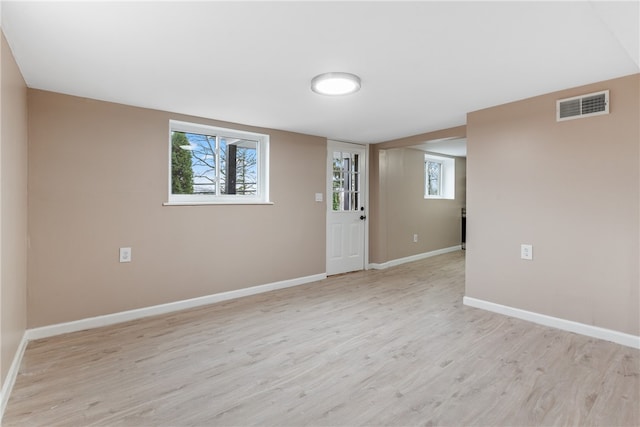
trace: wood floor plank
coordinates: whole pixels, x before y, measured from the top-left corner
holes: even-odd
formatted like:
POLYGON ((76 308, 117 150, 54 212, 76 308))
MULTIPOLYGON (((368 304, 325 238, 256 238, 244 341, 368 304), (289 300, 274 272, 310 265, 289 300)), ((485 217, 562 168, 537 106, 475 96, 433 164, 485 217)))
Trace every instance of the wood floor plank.
POLYGON ((332 277, 324 281, 156 317, 29 342, 3 421, 4 426, 301 426, 412 425, 527 426, 575 425, 584 426, 640 426, 640 351, 464 306, 464 252, 456 252, 380 271, 367 271, 332 277))

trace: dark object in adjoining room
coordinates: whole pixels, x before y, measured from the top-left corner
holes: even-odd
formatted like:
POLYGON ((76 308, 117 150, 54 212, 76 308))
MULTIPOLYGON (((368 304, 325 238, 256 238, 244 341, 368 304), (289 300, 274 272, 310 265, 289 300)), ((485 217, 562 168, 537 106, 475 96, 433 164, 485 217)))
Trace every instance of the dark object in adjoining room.
POLYGON ((462 250, 466 250, 466 208, 461 208, 461 219, 462 217, 461 224, 461 246, 462 250))

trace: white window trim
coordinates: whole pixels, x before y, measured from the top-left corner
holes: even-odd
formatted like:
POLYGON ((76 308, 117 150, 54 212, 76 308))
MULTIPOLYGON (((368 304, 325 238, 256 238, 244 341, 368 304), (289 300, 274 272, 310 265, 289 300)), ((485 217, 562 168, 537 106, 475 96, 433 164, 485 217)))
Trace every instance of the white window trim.
POLYGON ((174 120, 169 120, 168 145, 169 154, 168 159, 168 184, 167 188, 168 200, 162 205, 169 206, 244 204, 246 205, 259 204, 273 205, 269 198, 269 135, 193 123, 174 120), (258 179, 257 194, 248 196, 240 195, 222 195, 172 194, 171 172, 172 168, 171 151, 172 147, 171 136, 172 131, 202 134, 233 138, 244 139, 258 142, 257 159, 257 175, 258 179))
POLYGON ((430 154, 425 154, 424 163, 424 173, 423 177, 424 185, 424 199, 432 199, 455 200, 455 158, 439 156, 430 154), (429 195, 427 185, 428 185, 427 168, 426 166, 428 161, 440 163, 442 165, 441 174, 441 182, 440 184, 441 188, 440 195, 429 195))

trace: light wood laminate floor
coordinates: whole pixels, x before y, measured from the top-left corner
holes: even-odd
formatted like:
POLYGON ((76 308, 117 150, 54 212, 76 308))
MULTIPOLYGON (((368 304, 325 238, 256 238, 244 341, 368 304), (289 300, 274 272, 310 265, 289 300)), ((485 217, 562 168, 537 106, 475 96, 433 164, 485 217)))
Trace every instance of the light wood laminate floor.
POLYGON ((335 277, 319 282, 186 311, 30 342, 3 420, 5 426, 253 426, 355 426, 359 425, 428 426, 436 425, 531 426, 537 425, 640 426, 640 351, 464 306, 464 252, 456 252, 380 271, 365 271, 335 277))

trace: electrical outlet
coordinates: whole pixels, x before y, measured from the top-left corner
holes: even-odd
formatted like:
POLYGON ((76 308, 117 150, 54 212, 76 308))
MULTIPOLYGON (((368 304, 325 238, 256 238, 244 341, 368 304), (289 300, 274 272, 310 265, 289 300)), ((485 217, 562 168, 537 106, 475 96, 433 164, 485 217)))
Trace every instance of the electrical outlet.
POLYGON ((528 260, 533 260, 532 245, 528 244, 521 244, 521 259, 528 260))
POLYGON ((122 263, 126 263, 131 262, 132 258, 132 252, 130 247, 124 247, 119 249, 119 262, 122 263))
POLYGON ((416 243, 418 242, 418 234, 413 234, 413 242, 416 243))

